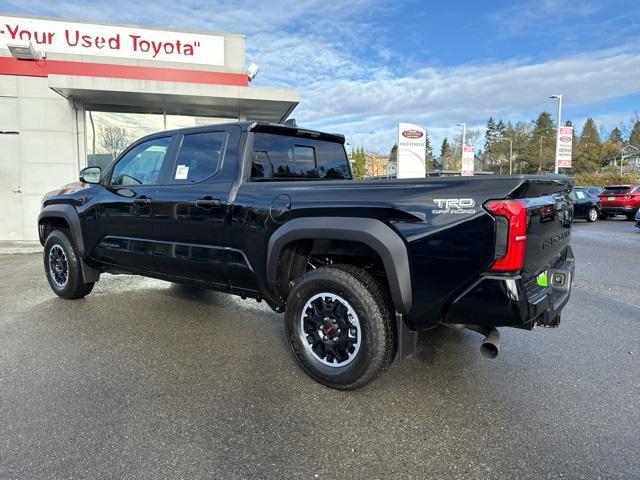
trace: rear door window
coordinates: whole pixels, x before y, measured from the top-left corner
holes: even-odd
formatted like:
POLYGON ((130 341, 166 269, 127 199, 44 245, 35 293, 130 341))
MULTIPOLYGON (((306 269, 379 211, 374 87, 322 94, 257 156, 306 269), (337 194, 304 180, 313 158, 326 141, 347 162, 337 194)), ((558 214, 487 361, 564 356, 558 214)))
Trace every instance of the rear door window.
POLYGON ((352 179, 345 150, 341 143, 291 136, 263 133, 255 133, 254 154, 252 161, 251 178, 256 181, 275 179, 352 179))
POLYGON ((228 135, 225 131, 220 132, 208 132, 185 134, 180 146, 171 178, 173 183, 182 184, 196 183, 204 180, 216 174, 221 168, 227 144, 228 135))

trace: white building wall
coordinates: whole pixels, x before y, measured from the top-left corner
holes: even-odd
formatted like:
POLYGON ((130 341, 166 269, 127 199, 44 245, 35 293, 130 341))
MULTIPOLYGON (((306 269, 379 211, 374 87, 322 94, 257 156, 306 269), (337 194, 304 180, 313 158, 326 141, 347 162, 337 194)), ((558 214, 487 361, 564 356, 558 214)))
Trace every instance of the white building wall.
MULTIPOLYGON (((76 111, 70 102, 49 88, 47 78, 0 75, 0 131, 5 131, 0 136, 0 167, 5 175, 0 176, 0 189, 3 199, 10 208, 0 214, 0 239, 23 240, 37 240, 37 217, 40 210, 43 195, 49 191, 77 179, 79 171, 78 149, 80 141, 84 139, 82 125, 80 135, 76 135, 76 111), (6 133, 16 131, 18 135, 6 133)), ((83 124, 82 112, 78 112, 78 123, 83 124)))

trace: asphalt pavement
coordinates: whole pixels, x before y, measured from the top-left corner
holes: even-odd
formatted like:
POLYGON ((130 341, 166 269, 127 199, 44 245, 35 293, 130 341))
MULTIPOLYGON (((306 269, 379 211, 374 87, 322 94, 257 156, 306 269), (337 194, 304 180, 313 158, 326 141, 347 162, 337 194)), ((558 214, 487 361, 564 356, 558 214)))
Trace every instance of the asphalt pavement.
POLYGON ((213 292, 188 290, 165 282, 129 276, 103 276, 91 295, 75 302, 58 299, 47 287, 40 254, 0 255, 0 479, 74 478, 207 479, 265 478, 566 479, 639 479, 640 469, 640 230, 622 219, 594 223, 576 222, 572 238, 578 267, 571 298, 558 329, 536 329, 532 332, 502 329, 502 351, 495 361, 479 356, 480 337, 475 333, 442 328, 421 335, 417 356, 396 364, 370 386, 354 392, 337 392, 315 383, 297 367, 287 349, 282 318, 262 304, 213 292))

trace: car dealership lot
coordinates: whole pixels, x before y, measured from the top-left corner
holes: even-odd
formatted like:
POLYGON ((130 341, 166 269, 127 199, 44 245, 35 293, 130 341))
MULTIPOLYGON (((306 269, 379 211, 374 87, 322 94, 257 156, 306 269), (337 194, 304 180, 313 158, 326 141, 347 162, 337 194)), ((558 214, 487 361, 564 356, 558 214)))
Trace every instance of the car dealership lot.
POLYGON ((218 293, 186 290, 161 281, 125 276, 104 276, 87 299, 65 302, 49 291, 38 254, 0 256, 0 478, 390 478, 637 478, 640 473, 640 332, 640 230, 621 219, 594 223, 576 222, 572 239, 578 265, 573 293, 559 329, 528 332, 502 329, 502 351, 496 361, 479 356, 480 335, 443 329, 422 334, 417 356, 395 365, 367 388, 352 392, 335 392, 314 382, 297 368, 288 351, 281 317, 263 305, 218 293))

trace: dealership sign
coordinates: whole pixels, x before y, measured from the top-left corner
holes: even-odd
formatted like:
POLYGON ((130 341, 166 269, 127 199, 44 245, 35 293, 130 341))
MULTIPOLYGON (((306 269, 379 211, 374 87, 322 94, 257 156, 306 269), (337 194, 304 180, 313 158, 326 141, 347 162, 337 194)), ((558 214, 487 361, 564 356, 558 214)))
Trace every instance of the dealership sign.
POLYGON ((475 161, 474 148, 473 146, 464 146, 462 154, 461 175, 464 176, 473 176, 475 171, 474 165, 475 161))
POLYGON ((398 124, 397 159, 397 178, 425 178, 425 164, 426 130, 416 125, 405 123, 398 124))
POLYGON ((0 48, 5 48, 9 45, 22 45, 31 42, 36 52, 44 52, 126 58, 144 60, 165 61, 224 66, 224 37, 217 35, 209 35, 172 31, 164 31, 134 27, 127 27, 5 16, 0 15, 0 48))
POLYGON ((572 164, 572 147, 573 127, 568 127, 559 127, 557 132, 556 153, 556 164, 558 168, 571 168, 572 164))

